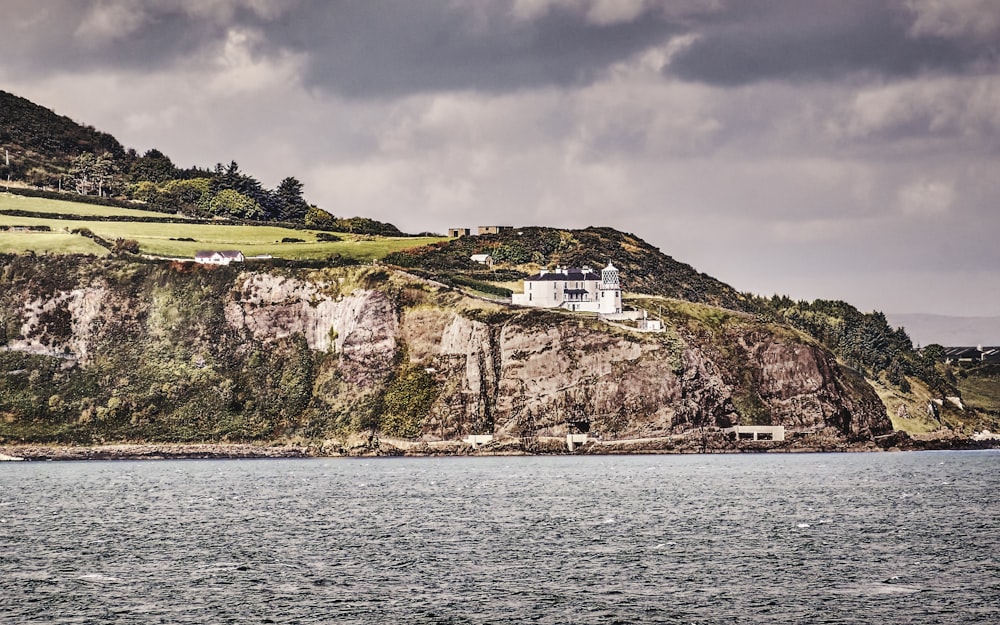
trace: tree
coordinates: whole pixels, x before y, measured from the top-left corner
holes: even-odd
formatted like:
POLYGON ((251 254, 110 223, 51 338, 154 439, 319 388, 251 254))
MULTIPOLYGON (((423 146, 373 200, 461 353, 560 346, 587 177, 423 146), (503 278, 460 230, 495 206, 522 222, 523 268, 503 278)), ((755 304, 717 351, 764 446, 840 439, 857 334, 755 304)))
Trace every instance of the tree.
POLYGON ((93 180, 96 157, 91 152, 84 152, 75 158, 70 169, 70 174, 73 178, 74 183, 77 193, 83 195, 87 195, 91 193, 95 187, 93 180))
POLYGON ((129 170, 129 179, 133 182, 150 181, 156 183, 162 183, 177 177, 178 171, 171 159, 158 150, 150 149, 142 156, 133 161, 129 170))
POLYGON ((160 196, 160 192, 156 184, 148 180, 143 180, 129 186, 128 194, 131 199, 151 204, 156 203, 160 196))
POLYGON ((263 188, 259 181, 252 177, 242 173, 234 160, 224 167, 221 163, 217 164, 210 184, 210 192, 213 197, 223 190, 233 190, 255 201, 262 210, 262 214, 259 218, 264 216, 273 217, 274 213, 274 205, 273 195, 263 188))
POLYGON ((306 213, 304 220, 305 225, 312 228, 321 229, 330 229, 334 224, 334 217, 329 213, 315 206, 309 206, 306 213))
POLYGON ((303 198, 303 184, 294 177, 287 177, 281 181, 274 193, 276 216, 279 220, 300 222, 305 219, 309 206, 303 198))
POLYGON ((104 197, 106 189, 109 195, 114 191, 117 182, 116 177, 120 170, 117 163, 109 153, 104 153, 95 159, 93 167, 93 173, 96 183, 99 197, 104 197))
POLYGON ((203 207, 207 210, 211 200, 209 178, 194 178, 185 180, 172 180, 162 185, 162 194, 168 198, 167 204, 178 207, 184 212, 189 214, 195 212, 196 208, 203 207))
POLYGON ((231 189, 223 189, 212 198, 209 205, 209 210, 214 214, 222 216, 229 216, 241 219, 261 219, 264 214, 260 205, 252 198, 231 189))
POLYGON ((75 182, 77 192, 84 195, 95 193, 103 197, 106 191, 112 192, 117 185, 117 175, 119 171, 118 165, 111 154, 106 152, 97 157, 93 153, 85 152, 74 159, 70 172, 75 182))

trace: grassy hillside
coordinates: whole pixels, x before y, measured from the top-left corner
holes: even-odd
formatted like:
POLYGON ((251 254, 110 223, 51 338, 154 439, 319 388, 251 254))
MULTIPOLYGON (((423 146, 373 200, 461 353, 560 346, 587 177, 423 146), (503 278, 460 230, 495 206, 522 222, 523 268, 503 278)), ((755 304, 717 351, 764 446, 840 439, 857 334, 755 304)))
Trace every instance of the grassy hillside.
POLYGON ((993 415, 1000 421, 1000 365, 985 365, 974 368, 960 370, 956 378, 965 404, 993 415))
POLYGON ((0 193, 0 220, 4 214, 16 213, 31 213, 43 217, 51 215, 73 215, 87 217, 108 218, 163 219, 167 217, 162 211, 143 210, 140 203, 133 209, 104 205, 72 201, 73 196, 67 195, 67 199, 34 198, 8 193, 0 193))
POLYGON ((361 261, 378 259, 397 251, 441 241, 443 237, 389 237, 343 234, 332 235, 319 231, 275 226, 241 225, 178 219, 178 223, 163 223, 155 221, 104 221, 110 218, 135 219, 165 219, 163 213, 0 194, 0 227, 48 228, 49 232, 0 232, 0 251, 15 253, 89 253, 101 255, 107 251, 88 237, 73 232, 88 230, 105 241, 124 239, 137 241, 141 253, 169 257, 191 257, 201 249, 238 249, 248 256, 264 254, 288 260, 306 260, 321 259, 336 255, 361 261), (61 218, 65 216, 79 216, 79 218, 61 218))
POLYGON ((447 278, 456 274, 516 289, 520 289, 520 279, 542 268, 556 266, 590 266, 600 270, 610 261, 620 269, 624 288, 631 292, 658 295, 738 310, 746 310, 747 299, 728 285, 668 256, 636 236, 609 228, 593 227, 580 230, 563 230, 551 228, 527 227, 491 235, 464 237, 389 256, 386 260, 401 266, 419 268, 436 276, 447 278), (471 254, 491 254, 496 264, 492 270, 470 261, 471 254))
POLYGON ((68 172, 74 158, 85 152, 123 155, 126 151, 113 136, 79 124, 70 119, 15 95, 0 90, 0 148, 5 148, 17 156, 9 167, 0 161, 0 173, 5 181, 8 175, 15 179, 40 180, 68 172))

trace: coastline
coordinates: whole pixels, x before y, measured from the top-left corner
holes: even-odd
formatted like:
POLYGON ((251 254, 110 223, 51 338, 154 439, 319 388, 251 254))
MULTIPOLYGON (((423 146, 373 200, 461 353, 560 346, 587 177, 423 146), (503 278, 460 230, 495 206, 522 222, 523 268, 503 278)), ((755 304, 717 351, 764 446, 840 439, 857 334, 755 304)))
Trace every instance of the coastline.
POLYGON ((349 458, 354 457, 445 457, 576 455, 644 455, 774 453, 858 453, 888 451, 975 450, 1000 449, 1000 441, 951 438, 920 440, 893 435, 886 440, 851 442, 831 439, 790 441, 780 443, 719 440, 715 437, 707 441, 688 439, 651 439, 640 443, 590 442, 579 446, 571 451, 563 444, 537 443, 526 444, 516 440, 501 441, 476 447, 461 441, 414 442, 410 441, 377 441, 373 444, 346 448, 336 445, 298 445, 231 443, 119 443, 92 445, 33 444, 0 444, 0 462, 42 461, 213 459, 349 458))

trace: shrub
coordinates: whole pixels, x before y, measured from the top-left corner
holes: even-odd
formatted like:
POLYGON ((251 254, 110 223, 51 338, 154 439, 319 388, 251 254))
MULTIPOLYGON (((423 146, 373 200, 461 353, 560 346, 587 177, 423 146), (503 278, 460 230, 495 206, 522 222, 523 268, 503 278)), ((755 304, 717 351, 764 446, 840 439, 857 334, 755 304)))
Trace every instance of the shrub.
POLYGON ((119 254, 129 253, 130 254, 138 254, 140 250, 138 242, 134 240, 130 239, 117 238, 114 243, 112 249, 112 253, 119 254))

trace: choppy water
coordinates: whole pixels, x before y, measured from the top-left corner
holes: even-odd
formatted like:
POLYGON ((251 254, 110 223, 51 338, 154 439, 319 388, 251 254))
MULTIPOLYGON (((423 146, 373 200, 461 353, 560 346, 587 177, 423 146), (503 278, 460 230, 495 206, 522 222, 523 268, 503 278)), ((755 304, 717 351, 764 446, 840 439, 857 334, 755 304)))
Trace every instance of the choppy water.
POLYGON ((0 623, 579 623, 1000 623, 1000 452, 898 453, 894 454, 188 461, 61 463, 0 464, 0 623))

